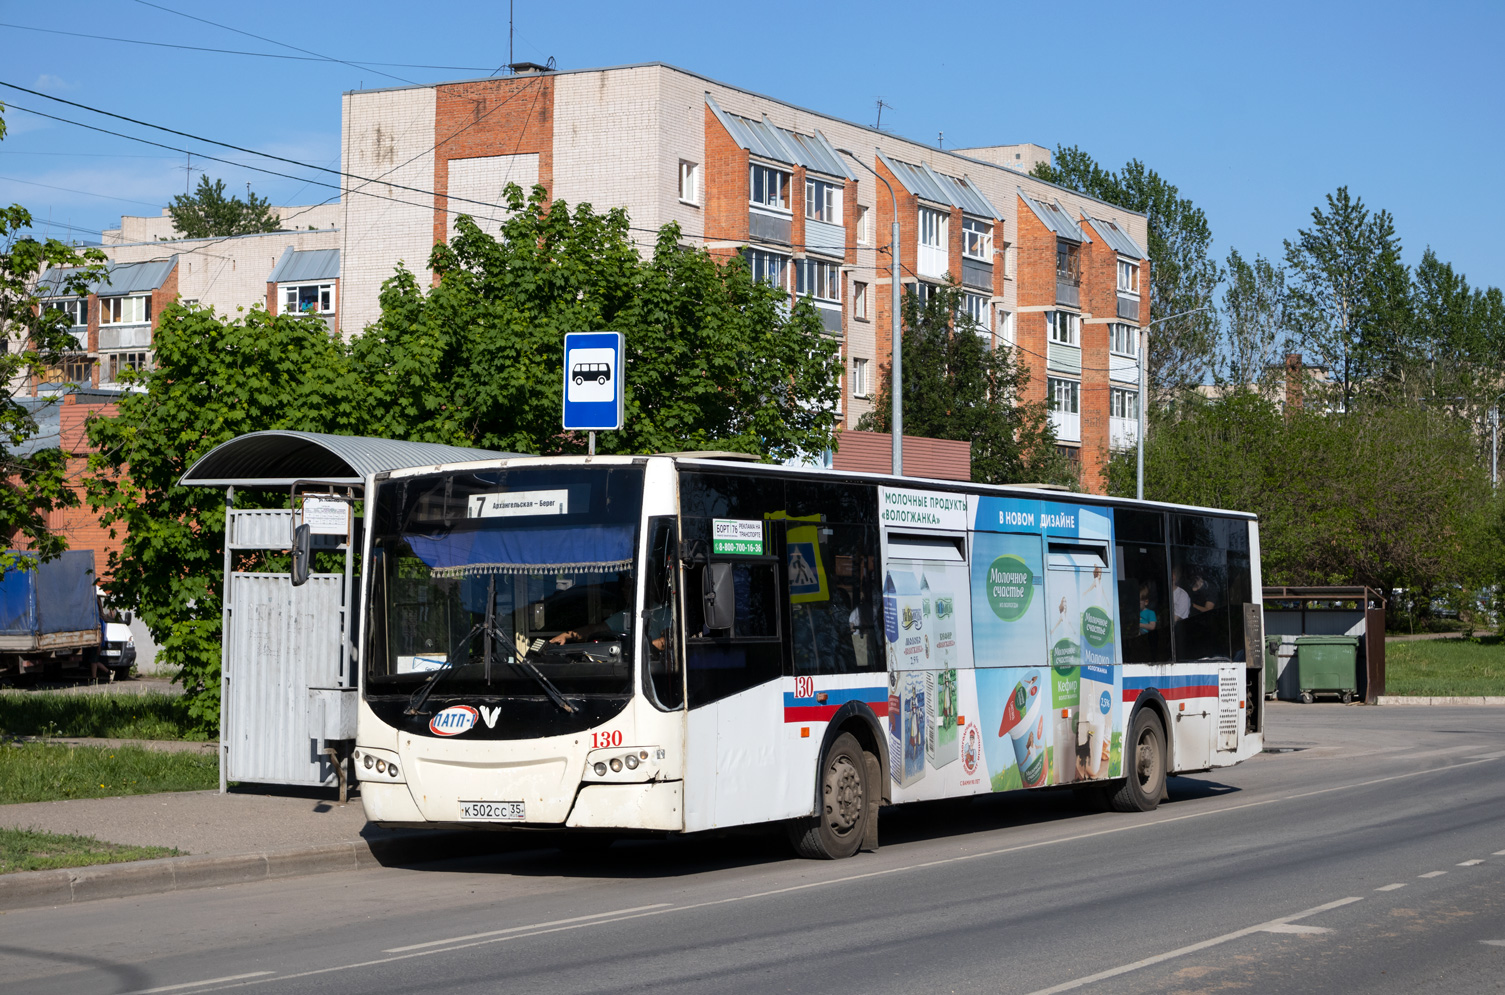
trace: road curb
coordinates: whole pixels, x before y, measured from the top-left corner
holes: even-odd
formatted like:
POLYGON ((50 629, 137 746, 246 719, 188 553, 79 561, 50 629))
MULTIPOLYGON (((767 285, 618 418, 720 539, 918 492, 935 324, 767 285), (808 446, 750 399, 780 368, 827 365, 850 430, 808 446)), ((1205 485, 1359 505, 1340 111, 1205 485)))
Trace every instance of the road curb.
POLYGON ((484 852, 490 845, 488 834, 471 832, 423 832, 371 841, 363 840, 262 852, 222 855, 191 855, 66 869, 0 874, 0 912, 97 900, 205 888, 326 873, 423 862, 484 852))
POLYGON ((1476 706, 1485 705, 1497 706, 1505 704, 1505 696, 1406 696, 1382 695, 1376 697, 1376 704, 1381 705, 1453 706, 1470 705, 1476 706))

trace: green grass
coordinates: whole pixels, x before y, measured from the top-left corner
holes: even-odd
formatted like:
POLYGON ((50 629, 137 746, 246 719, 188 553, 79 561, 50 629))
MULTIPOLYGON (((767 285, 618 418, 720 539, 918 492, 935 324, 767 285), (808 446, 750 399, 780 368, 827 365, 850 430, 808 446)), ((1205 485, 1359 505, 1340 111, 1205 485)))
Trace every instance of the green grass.
POLYGON ((38 742, 12 742, 0 744, 0 804, 210 789, 218 785, 218 756, 188 752, 167 752, 131 747, 116 749, 101 747, 78 747, 38 742))
POLYGON ((160 847, 132 846, 104 842, 90 837, 54 834, 32 830, 0 828, 0 874, 16 872, 66 868, 155 858, 176 855, 178 850, 160 847))
POLYGON ((193 733, 183 698, 162 693, 134 694, 66 694, 51 692, 0 692, 0 734, 15 736, 87 737, 166 740, 203 739, 202 735, 193 733))
POLYGON ((1505 646, 1498 637, 1485 637, 1474 640, 1452 639, 1409 642, 1390 642, 1386 644, 1386 693, 1392 695, 1425 696, 1505 696, 1505 646))

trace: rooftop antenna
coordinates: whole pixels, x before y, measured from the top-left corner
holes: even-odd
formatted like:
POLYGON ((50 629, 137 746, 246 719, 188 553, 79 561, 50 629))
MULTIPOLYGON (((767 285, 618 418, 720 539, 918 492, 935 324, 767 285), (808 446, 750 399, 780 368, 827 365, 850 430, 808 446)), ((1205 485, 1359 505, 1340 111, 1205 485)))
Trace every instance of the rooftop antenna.
POLYGON ((185 196, 191 195, 191 176, 193 172, 205 172, 202 170, 191 166, 191 153, 187 153, 187 163, 184 168, 185 170, 185 196))
POLYGON ((944 143, 944 131, 938 131, 938 148, 943 149, 944 143))
POLYGON ((510 67, 515 62, 513 47, 514 19, 514 0, 509 0, 509 52, 508 63, 510 67))
POLYGON ((881 116, 883 108, 894 109, 892 105, 888 105, 881 97, 876 100, 877 112, 877 121, 875 125, 875 130, 881 130, 881 116))

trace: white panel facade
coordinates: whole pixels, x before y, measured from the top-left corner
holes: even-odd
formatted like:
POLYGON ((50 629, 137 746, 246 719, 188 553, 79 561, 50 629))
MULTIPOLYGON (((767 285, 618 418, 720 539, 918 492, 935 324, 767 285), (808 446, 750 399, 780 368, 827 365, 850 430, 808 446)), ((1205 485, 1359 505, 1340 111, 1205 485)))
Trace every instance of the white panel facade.
POLYGON ((447 217, 448 238, 452 239, 456 231, 455 222, 461 214, 470 216, 482 230, 494 236, 499 234, 508 212, 487 205, 506 204, 504 190, 510 184, 517 184, 527 197, 539 178, 539 155, 534 153, 449 160, 448 193, 451 212, 447 217))
POLYGON ((342 159, 344 171, 364 179, 346 179, 341 245, 342 282, 341 327, 347 339, 380 317, 378 300, 381 284, 392 275, 399 260, 416 275, 420 287, 429 287, 432 277, 427 265, 434 241, 434 196, 401 189, 399 185, 426 191, 433 191, 436 99, 433 87, 352 92, 343 97, 342 159))

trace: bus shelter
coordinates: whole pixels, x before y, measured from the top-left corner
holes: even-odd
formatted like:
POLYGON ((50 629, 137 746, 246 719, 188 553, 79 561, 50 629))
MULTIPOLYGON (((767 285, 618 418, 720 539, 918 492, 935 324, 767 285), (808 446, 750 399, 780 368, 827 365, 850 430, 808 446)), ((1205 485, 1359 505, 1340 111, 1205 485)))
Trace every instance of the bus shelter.
POLYGON ((1298 696, 1286 676, 1288 663, 1295 654, 1297 637, 1305 635, 1330 636, 1353 636, 1358 638, 1357 677, 1359 701, 1372 704, 1385 690, 1385 599, 1375 590, 1362 586, 1318 586, 1312 587, 1268 586, 1263 588, 1265 630, 1268 648, 1276 658, 1266 662, 1276 666, 1277 694, 1285 699, 1298 696))
POLYGON ((358 584, 362 521, 354 510, 371 475, 382 471, 518 455, 438 444, 278 430, 249 433, 233 438, 200 457, 179 481, 186 486, 223 487, 226 491, 222 636, 220 791, 231 781, 304 786, 339 786, 343 800, 346 787, 346 763, 354 743, 358 688, 354 597, 358 584), (298 525, 311 525, 313 549, 326 570, 310 573, 306 583, 294 586, 291 573, 266 569, 266 553, 289 553, 298 525), (237 491, 286 492, 286 508, 236 508, 237 491), (330 559, 342 564, 338 570, 327 569, 330 559))

